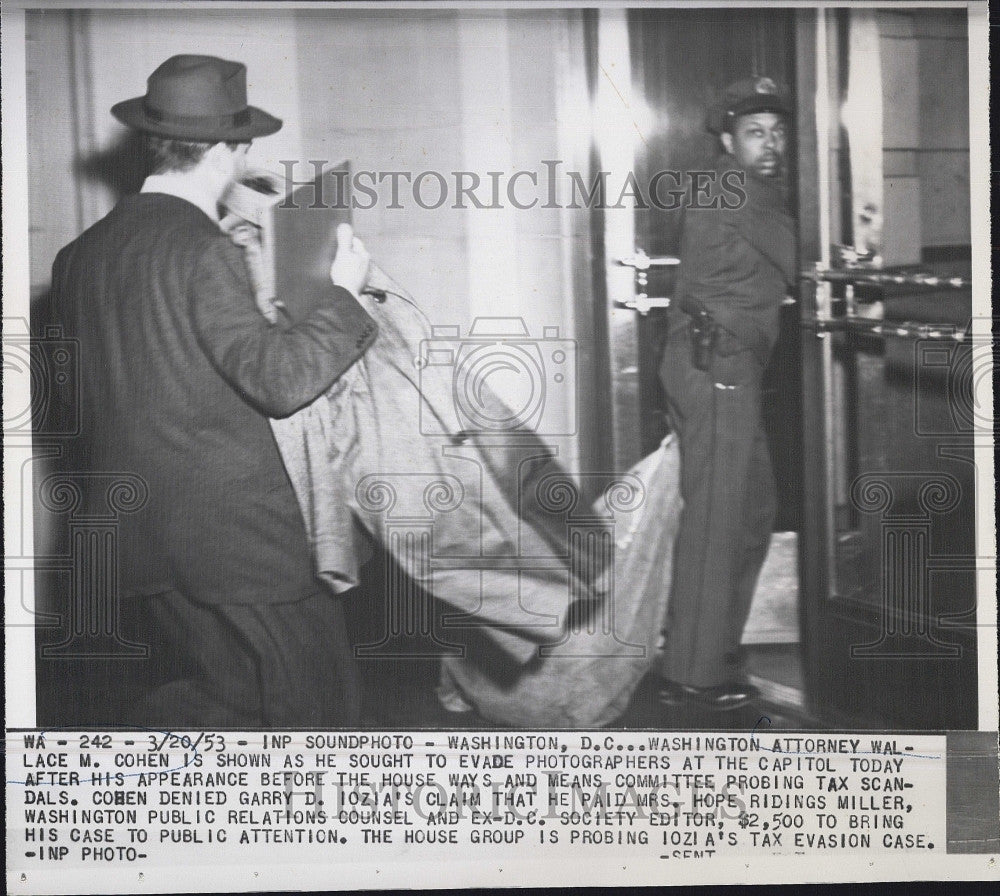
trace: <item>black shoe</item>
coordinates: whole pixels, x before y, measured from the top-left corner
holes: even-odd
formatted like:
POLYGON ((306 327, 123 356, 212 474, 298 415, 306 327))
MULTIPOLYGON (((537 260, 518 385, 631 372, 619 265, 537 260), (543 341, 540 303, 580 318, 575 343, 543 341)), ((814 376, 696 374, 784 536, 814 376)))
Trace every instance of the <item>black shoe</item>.
POLYGON ((746 705, 757 699, 759 695, 757 688, 745 682, 728 682, 720 685, 707 687, 695 687, 681 684, 664 678, 659 685, 658 698, 661 705, 672 707, 693 706, 716 710, 732 710, 746 705))

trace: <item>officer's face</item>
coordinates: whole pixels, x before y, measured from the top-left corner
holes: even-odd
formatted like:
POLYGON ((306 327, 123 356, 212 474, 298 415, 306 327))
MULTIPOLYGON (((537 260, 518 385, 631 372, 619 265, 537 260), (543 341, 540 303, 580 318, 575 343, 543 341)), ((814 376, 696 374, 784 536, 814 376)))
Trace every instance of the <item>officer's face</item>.
POLYGON ((766 111, 737 117, 732 133, 722 133, 722 141, 727 151, 736 158, 738 164, 752 175, 761 178, 779 177, 782 173, 786 149, 786 129, 784 116, 766 111))

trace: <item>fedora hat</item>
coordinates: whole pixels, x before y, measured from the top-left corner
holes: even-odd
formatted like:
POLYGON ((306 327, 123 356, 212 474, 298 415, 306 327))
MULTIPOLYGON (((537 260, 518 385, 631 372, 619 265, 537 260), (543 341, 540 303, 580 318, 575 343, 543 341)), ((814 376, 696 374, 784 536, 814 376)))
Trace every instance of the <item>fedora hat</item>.
POLYGON ((282 121, 247 103, 246 67, 241 63, 204 55, 176 55, 162 63, 148 78, 146 95, 121 102, 112 107, 112 113, 119 121, 141 132, 168 138, 204 142, 247 142, 256 137, 272 134, 281 128, 282 121))

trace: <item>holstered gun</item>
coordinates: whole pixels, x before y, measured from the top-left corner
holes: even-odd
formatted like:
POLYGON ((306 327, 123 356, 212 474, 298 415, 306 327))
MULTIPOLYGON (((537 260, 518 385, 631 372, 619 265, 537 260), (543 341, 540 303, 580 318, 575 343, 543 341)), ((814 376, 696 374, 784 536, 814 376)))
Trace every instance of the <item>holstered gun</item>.
POLYGON ((700 371, 706 371, 710 369, 717 338, 717 324, 708 309, 701 308, 695 311, 688 312, 691 319, 688 327, 688 331, 691 344, 691 364, 700 371))

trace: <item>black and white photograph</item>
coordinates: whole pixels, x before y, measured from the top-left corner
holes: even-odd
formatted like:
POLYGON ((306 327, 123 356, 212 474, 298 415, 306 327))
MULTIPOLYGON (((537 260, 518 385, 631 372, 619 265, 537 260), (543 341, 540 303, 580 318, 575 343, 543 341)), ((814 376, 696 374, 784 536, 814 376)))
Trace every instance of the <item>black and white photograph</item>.
POLYGON ((7 719, 8 881, 21 892, 158 891, 168 861, 230 868, 226 888, 288 888, 294 879, 247 877, 254 863, 302 861, 308 890, 332 852, 359 849, 354 886, 662 882, 664 872, 706 881, 755 858, 763 880, 808 879, 847 862, 861 879, 911 879, 945 860, 948 875, 995 878, 1000 844, 988 103, 986 3, 100 3, 22 2, 5 5, 3 35, 5 614, 7 719), (462 861, 433 881, 424 863, 458 842, 462 861), (489 836, 474 826, 484 803, 489 836))

